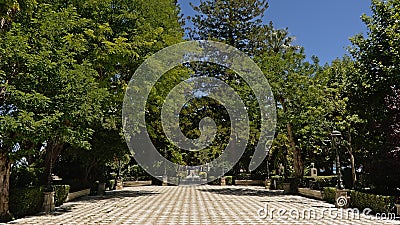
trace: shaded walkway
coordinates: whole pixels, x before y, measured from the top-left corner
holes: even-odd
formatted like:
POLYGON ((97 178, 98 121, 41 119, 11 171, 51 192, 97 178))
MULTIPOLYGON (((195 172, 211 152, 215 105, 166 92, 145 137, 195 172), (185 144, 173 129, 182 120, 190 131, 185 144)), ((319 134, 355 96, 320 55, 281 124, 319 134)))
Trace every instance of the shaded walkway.
POLYGON ((9 224, 112 224, 342 224, 360 224, 364 225, 375 224, 400 224, 400 220, 392 221, 372 220, 376 218, 362 215, 359 217, 352 212, 342 215, 337 211, 335 216, 335 209, 333 205, 325 202, 292 195, 281 195, 277 193, 270 193, 261 187, 212 186, 205 185, 201 186, 189 186, 171 187, 151 186, 126 188, 121 191, 108 192, 106 196, 96 197, 85 197, 76 201, 66 203, 54 213, 47 215, 38 215, 13 221, 9 224), (278 210, 286 211, 285 216, 279 216, 278 210), (307 216, 309 212, 314 212, 315 216, 307 216), (301 213, 306 213, 305 217, 301 217, 301 213))

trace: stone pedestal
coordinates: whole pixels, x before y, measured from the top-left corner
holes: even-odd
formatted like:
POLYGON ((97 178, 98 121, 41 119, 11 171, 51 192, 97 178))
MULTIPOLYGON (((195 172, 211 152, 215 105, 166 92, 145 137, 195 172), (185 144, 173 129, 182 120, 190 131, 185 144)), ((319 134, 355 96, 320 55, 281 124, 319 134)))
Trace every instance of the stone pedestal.
POLYGON ((223 176, 219 179, 221 180, 220 184, 221 186, 225 186, 226 184, 225 177, 223 176))
POLYGON ((396 208, 396 215, 399 216, 400 216, 400 204, 395 204, 396 208))
POLYGON ((116 190, 122 190, 123 188, 123 181, 120 179, 119 178, 116 182, 116 190))
POLYGON ((292 194, 291 189, 291 183, 283 183, 283 186, 284 194, 292 194))
POLYGON ((348 208, 350 204, 350 196, 348 194, 348 190, 343 189, 343 190, 336 189, 335 204, 336 207, 339 208, 348 208))
POLYGON ((270 190, 271 184, 271 179, 266 179, 265 182, 265 188, 268 190, 270 190))
POLYGON ((317 169, 315 168, 311 168, 311 177, 317 177, 317 169))
POLYGON ((163 175, 162 180, 162 186, 167 186, 168 184, 168 179, 167 175, 163 175))
POLYGON ((55 192, 44 192, 43 212, 48 213, 53 212, 55 210, 54 193, 55 192))
POLYGON ((100 195, 104 195, 105 194, 106 184, 104 183, 99 183, 98 186, 97 194, 100 195))

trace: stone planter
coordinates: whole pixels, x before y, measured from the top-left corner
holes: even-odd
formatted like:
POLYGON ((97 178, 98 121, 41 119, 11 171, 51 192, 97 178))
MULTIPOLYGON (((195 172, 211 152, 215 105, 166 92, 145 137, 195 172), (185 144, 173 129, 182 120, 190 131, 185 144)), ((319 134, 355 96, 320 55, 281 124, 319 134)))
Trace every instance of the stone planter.
POLYGON ((104 195, 105 193, 106 187, 106 183, 99 183, 98 186, 97 195, 104 195))
POLYGON ((49 213, 54 211, 55 209, 54 192, 44 192, 43 210, 45 213, 49 213))

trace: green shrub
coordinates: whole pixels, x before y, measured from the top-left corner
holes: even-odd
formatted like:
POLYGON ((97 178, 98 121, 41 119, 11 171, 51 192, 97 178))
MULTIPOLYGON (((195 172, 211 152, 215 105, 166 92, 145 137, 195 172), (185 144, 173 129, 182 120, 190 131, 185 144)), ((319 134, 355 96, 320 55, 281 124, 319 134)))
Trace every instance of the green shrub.
POLYGON ((198 173, 200 174, 199 175, 201 179, 207 179, 207 173, 202 171, 198 173))
POLYGON ((63 204, 66 200, 70 189, 70 186, 68 185, 53 185, 54 194, 55 206, 59 206, 63 204))
POLYGON ((235 177, 236 180, 250 180, 251 178, 251 174, 249 173, 238 173, 240 174, 236 174, 235 177))
POLYGON ((115 190, 116 182, 116 180, 112 179, 113 180, 108 180, 106 184, 106 188, 108 188, 110 190, 115 190))
POLYGON ((305 187, 310 188, 316 190, 322 190, 326 187, 335 187, 337 183, 337 176, 323 176, 313 177, 308 176, 304 177, 306 181, 305 183, 305 187))
POLYGON ((385 196, 373 194, 370 194, 357 191, 350 191, 350 202, 352 207, 355 207, 361 210, 362 210, 366 208, 370 208, 373 212, 378 213, 389 213, 394 212, 395 206, 395 197, 391 196, 385 196))
POLYGON ((276 185, 276 189, 279 190, 283 190, 283 184, 284 178, 283 176, 275 175, 276 176, 271 176, 271 184, 270 189, 275 189, 275 183, 276 185))
POLYGON ((336 188, 330 187, 326 187, 324 188, 323 189, 323 196, 322 194, 323 200, 324 200, 330 203, 335 203, 336 193, 336 188))
POLYGON ((29 187, 27 188, 16 188, 10 189, 9 202, 9 208, 10 212, 15 218, 19 218, 24 216, 29 215, 35 214, 41 211, 43 204, 44 198, 43 187, 29 187))
POLYGON ((213 185, 219 185, 220 183, 220 178, 216 179, 216 177, 214 176, 208 176, 208 184, 213 185))
POLYGON ((225 184, 228 185, 233 185, 233 177, 231 176, 225 176, 225 184))
POLYGON ((168 184, 168 185, 172 185, 173 186, 178 184, 179 182, 179 178, 177 177, 167 177, 169 183, 168 184))
POLYGON ((177 175, 181 181, 182 180, 185 179, 187 176, 187 172, 185 171, 180 171, 177 175))

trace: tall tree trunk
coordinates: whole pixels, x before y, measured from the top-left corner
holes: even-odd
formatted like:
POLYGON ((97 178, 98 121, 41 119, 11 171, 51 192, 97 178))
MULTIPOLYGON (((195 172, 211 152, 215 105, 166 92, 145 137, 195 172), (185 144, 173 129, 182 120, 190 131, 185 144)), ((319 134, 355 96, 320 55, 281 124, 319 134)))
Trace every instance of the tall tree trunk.
POLYGON ((297 146, 296 148, 296 143, 294 137, 292 125, 291 123, 287 123, 287 129, 289 141, 289 144, 292 151, 294 160, 294 164, 295 178, 298 180, 303 178, 303 163, 300 150, 297 146))
POLYGON ((9 185, 10 179, 9 181, 10 175, 11 165, 11 161, 8 156, 6 152, 1 152, 0 155, 0 221, 4 221, 10 218, 9 209, 8 198, 9 200, 9 185))
POLYGON ((51 187, 51 183, 53 168, 55 162, 57 158, 60 154, 63 148, 63 144, 59 143, 56 138, 55 140, 52 140, 48 141, 46 148, 45 170, 44 177, 45 184, 47 184, 47 187, 49 188, 51 187))
MULTIPOLYGON (((301 155, 301 150, 297 147, 296 146, 296 142, 294 137, 292 124, 289 121, 286 125, 288 136, 290 148, 293 154, 294 162, 295 179, 298 181, 303 178, 303 172, 304 168, 303 167, 303 163, 301 155)), ((279 101, 282 106, 284 113, 287 113, 286 103, 284 98, 280 96, 279 101)))
POLYGON ((350 126, 348 130, 349 135, 348 138, 349 146, 348 151, 350 155, 351 164, 352 172, 352 185, 354 189, 357 180, 356 173, 355 163, 355 159, 353 154, 352 143, 351 132, 350 126))

